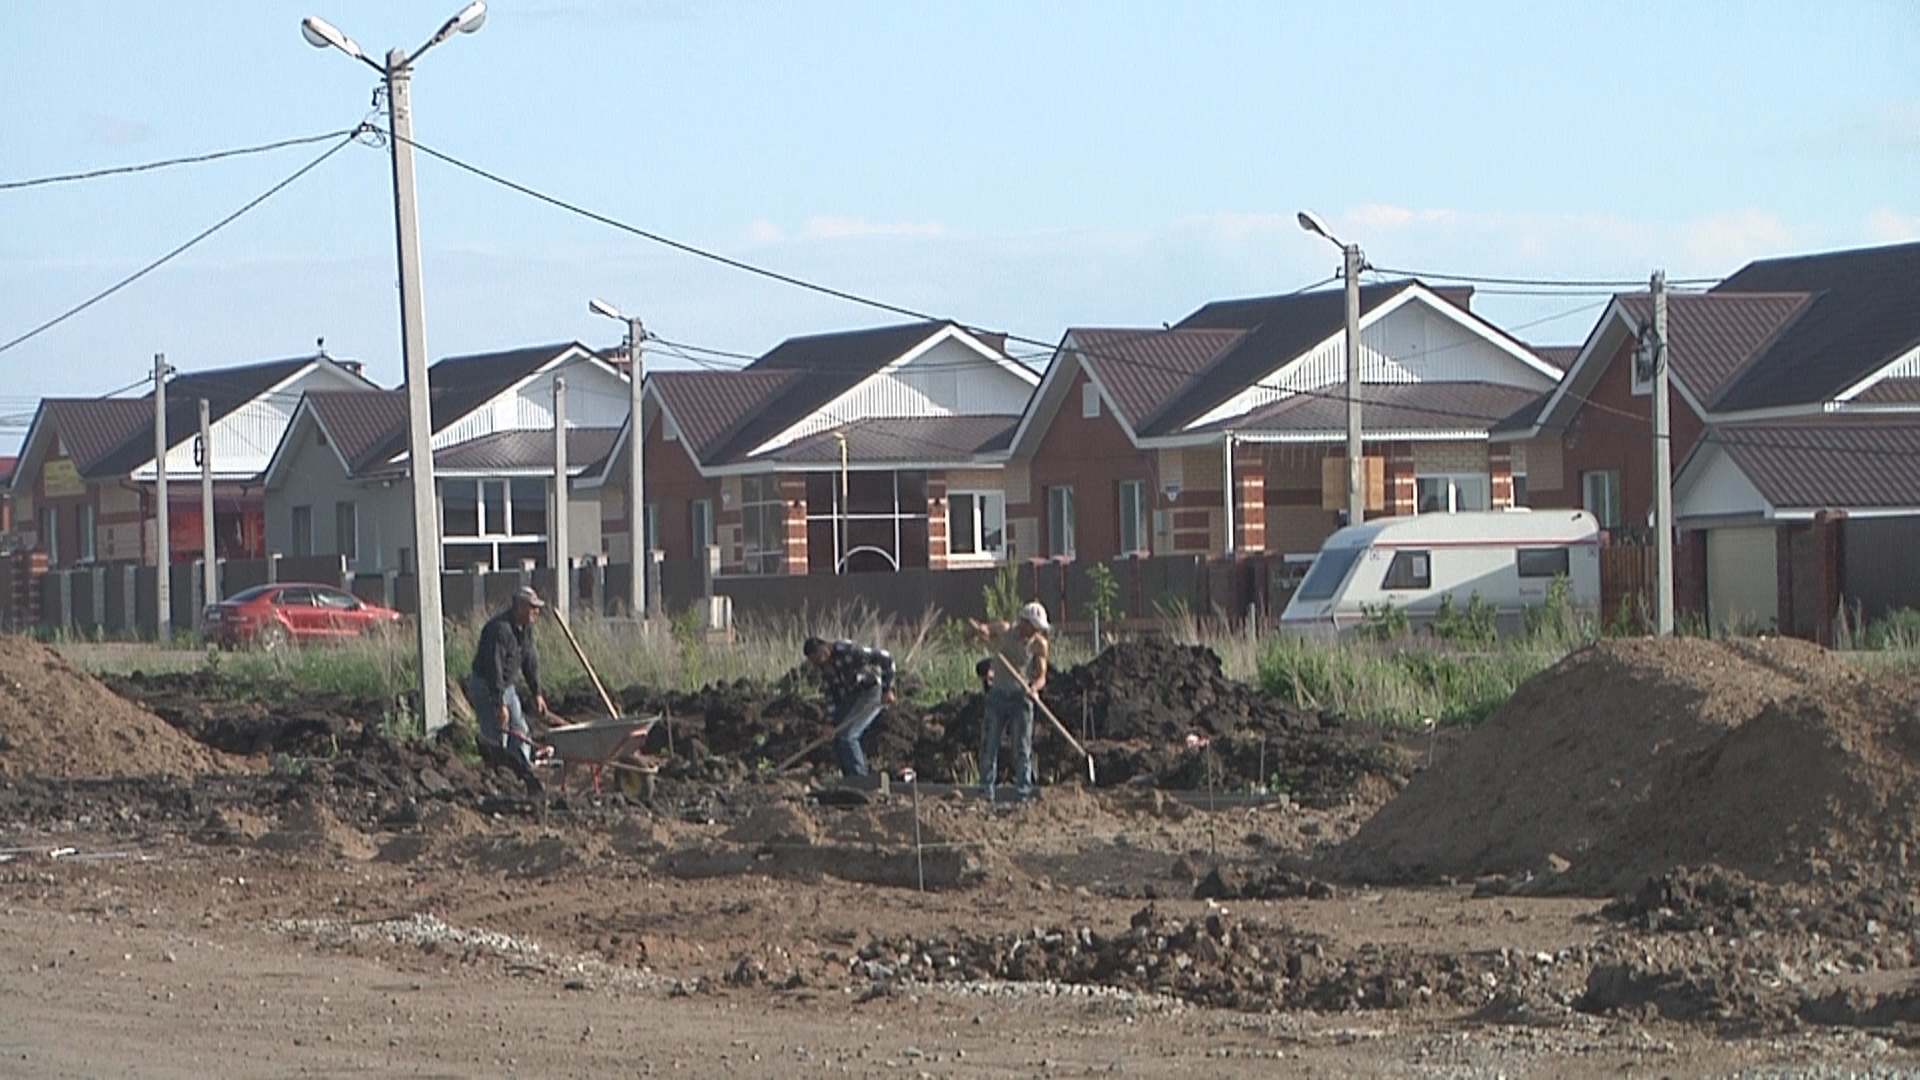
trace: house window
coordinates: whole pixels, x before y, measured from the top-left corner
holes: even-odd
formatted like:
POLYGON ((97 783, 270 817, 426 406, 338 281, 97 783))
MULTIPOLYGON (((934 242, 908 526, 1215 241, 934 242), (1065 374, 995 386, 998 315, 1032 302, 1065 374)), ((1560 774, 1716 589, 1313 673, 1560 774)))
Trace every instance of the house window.
POLYGON ((1146 554, 1148 547, 1147 512, 1144 482, 1139 480, 1128 480, 1118 483, 1119 530, 1119 555, 1146 554))
POLYGON ((744 572, 752 574, 769 574, 781 572, 784 555, 784 506, 780 497, 778 477, 769 475, 742 477, 741 482, 742 538, 744 549, 744 572))
POLYGON ((928 566, 930 557, 930 542, 926 472, 915 470, 857 470, 844 474, 833 472, 810 473, 806 479, 808 556, 809 572, 884 572, 928 566))
POLYGON ((58 512, 56 508, 48 506, 40 508, 39 517, 39 543, 47 554, 49 566, 57 566, 61 564, 58 541, 58 512))
POLYGON ((1082 417, 1089 419, 1100 417, 1101 408, 1099 391, 1097 386, 1089 380, 1082 385, 1082 417))
POLYGON ((449 479, 440 481, 444 554, 447 566, 464 567, 483 564, 495 568, 516 567, 530 559, 543 566, 547 558, 548 483, 545 478, 484 479, 449 479))
POLYGON ((1073 558, 1075 551, 1075 528, 1073 490, 1070 486, 1047 488, 1048 516, 1048 552, 1051 557, 1073 558))
POLYGON ((1487 476, 1476 474, 1443 474, 1416 477, 1417 513, 1483 511, 1490 508, 1490 482, 1487 476))
POLYGON ((1567 547, 1549 548, 1522 548, 1516 551, 1517 575, 1522 578, 1551 578, 1568 576, 1570 572, 1570 553, 1567 547))
POLYGON ((1004 550, 1005 504, 1003 492, 950 492, 949 503, 949 554, 954 555, 981 555, 1000 556, 1004 550))
POLYGON ((704 561, 706 548, 714 544, 715 540, 713 505, 710 499, 690 500, 689 507, 690 531, 694 555, 704 561))
POLYGON ((1527 474, 1523 472, 1512 474, 1512 507, 1524 507, 1528 506, 1527 474))
POLYGON ((312 506, 296 506, 291 509, 290 537, 289 542, 290 554, 295 557, 308 556, 313 553, 312 518, 312 506))
POLYGON ((1582 473, 1583 507, 1594 515, 1600 526, 1607 528, 1619 527, 1622 520, 1621 506, 1620 475, 1619 470, 1599 470, 1582 473))
POLYGON ((336 538, 335 551, 344 557, 349 565, 358 561, 358 535, 357 504, 350 501, 336 502, 336 517, 335 526, 336 538))
POLYGON ((96 558, 96 508, 91 504, 83 504, 76 507, 76 534, 78 545, 78 562, 83 563, 92 563, 96 558))
POLYGON ((1389 590, 1427 589, 1431 587, 1431 556, 1429 551, 1402 550, 1395 553, 1380 587, 1389 590))

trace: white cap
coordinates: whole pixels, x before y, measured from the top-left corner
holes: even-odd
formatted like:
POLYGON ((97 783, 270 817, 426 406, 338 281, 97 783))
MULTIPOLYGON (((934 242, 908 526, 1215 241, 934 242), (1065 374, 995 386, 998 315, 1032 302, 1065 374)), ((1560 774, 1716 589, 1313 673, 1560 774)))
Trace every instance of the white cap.
POLYGON ((1020 620, 1031 625, 1037 630, 1044 633, 1050 633, 1050 624, 1045 606, 1037 602, 1031 602, 1022 607, 1020 614, 1020 620))

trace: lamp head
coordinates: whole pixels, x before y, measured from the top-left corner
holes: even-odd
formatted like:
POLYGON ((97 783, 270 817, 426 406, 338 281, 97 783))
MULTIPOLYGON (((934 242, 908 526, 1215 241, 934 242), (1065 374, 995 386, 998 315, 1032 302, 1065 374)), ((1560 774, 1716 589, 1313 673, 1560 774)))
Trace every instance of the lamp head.
POLYGON ((453 26, 458 32, 471 34, 478 31, 484 25, 487 15, 487 8, 484 0, 474 0, 453 17, 453 26))
POLYGON ((302 20, 301 29, 304 38, 311 45, 317 48, 333 47, 357 59, 367 59, 364 53, 357 44, 328 22, 316 16, 307 16, 302 20))
POLYGON ((1322 219, 1312 212, 1303 210, 1297 213, 1297 221, 1300 227, 1305 231, 1319 235, 1330 240, 1335 240, 1322 219))
POLYGON ((602 300, 596 299, 590 299, 588 309, 590 313, 613 319, 620 320, 624 318, 616 308, 602 300))

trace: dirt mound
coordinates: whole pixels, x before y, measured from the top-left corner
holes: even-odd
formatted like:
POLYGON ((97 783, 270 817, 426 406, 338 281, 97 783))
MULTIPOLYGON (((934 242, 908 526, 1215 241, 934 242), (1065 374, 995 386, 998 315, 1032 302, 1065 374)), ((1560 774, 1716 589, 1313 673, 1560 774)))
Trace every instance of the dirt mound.
POLYGON ((72 666, 51 649, 26 637, 0 637, 0 774, 64 778, 153 776, 190 777, 227 768, 216 753, 170 727, 151 712, 116 695, 102 683, 72 666))
MULTIPOLYGON (((1789 850, 1828 845, 1833 822, 1854 821, 1904 783, 1880 777, 1872 795, 1853 798, 1850 785, 1883 769, 1852 757, 1866 731, 1878 729, 1860 704, 1877 693, 1859 671, 1816 645, 1785 639, 1731 642, 1641 639, 1603 642, 1583 650, 1526 683, 1449 756, 1416 779, 1334 855, 1330 867, 1345 876, 1384 880, 1534 873, 1558 856, 1573 863, 1565 884, 1604 893, 1631 887, 1677 863, 1715 858, 1750 873, 1779 873, 1789 850), (1830 799, 1846 804, 1827 819, 1818 808, 1830 799)), ((1903 757, 1890 730, 1870 754, 1874 762, 1903 757)))

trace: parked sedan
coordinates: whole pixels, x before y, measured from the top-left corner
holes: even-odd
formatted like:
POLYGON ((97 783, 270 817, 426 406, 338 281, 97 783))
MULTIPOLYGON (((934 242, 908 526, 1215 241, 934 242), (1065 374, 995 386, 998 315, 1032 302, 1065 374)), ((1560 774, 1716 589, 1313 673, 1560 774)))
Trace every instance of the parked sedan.
POLYGON ((208 641, 229 649, 252 645, 271 650, 297 644, 345 640, 395 626, 403 617, 397 611, 359 599, 346 591, 321 584, 277 583, 250 588, 204 610, 204 634, 208 641))

